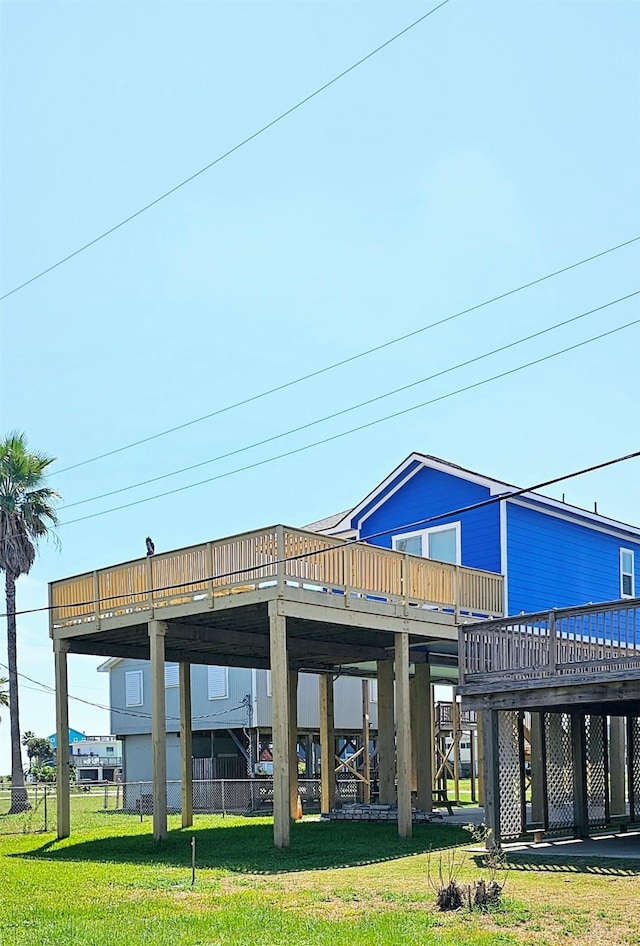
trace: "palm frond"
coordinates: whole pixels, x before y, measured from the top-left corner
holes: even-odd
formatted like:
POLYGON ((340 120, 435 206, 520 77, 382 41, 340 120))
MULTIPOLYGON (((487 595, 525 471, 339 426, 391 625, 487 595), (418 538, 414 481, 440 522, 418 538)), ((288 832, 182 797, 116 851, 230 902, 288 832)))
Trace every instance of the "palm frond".
POLYGON ((45 479, 46 471, 54 458, 29 450, 25 434, 15 431, 0 441, 0 569, 17 577, 28 573, 35 559, 38 540, 49 537, 55 538, 55 527, 59 524, 55 505, 61 497, 57 491, 46 485, 45 479))

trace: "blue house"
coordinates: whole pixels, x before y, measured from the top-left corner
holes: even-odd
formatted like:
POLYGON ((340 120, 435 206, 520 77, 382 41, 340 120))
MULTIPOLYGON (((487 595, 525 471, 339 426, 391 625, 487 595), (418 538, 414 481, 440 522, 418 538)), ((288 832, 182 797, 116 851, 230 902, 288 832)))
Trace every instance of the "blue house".
POLYGON ((326 534, 363 540, 381 546, 465 566, 497 572, 505 575, 505 614, 517 614, 631 597, 640 593, 634 566, 640 554, 640 529, 531 491, 512 495, 519 488, 432 456, 413 452, 352 510, 311 524, 306 528, 326 534))
MULTIPOLYGON (((69 730, 69 746, 76 743, 82 742, 86 740, 86 736, 85 734, 70 727, 69 730)), ((48 737, 48 740, 54 751, 57 747, 57 736, 55 733, 48 737)))

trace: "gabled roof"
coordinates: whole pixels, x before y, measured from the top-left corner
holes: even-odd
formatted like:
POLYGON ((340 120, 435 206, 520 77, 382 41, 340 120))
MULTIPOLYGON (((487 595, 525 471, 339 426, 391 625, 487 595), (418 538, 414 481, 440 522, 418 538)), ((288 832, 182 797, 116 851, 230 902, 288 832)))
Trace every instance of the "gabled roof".
MULTIPOLYGON (((488 488, 491 495, 501 495, 521 488, 504 481, 488 477, 437 457, 416 452, 411 454, 359 503, 332 526, 327 528, 333 535, 354 527, 353 523, 359 527, 366 518, 385 501, 388 496, 403 485, 421 469, 426 468, 442 471, 488 488)), ((527 491, 519 495, 518 499, 535 502, 555 511, 574 516, 605 528, 613 529, 640 536, 640 528, 546 496, 539 492, 527 491)))
POLYGON ((321 533, 332 529, 343 519, 350 513, 350 510, 344 510, 344 511, 334 514, 306 525, 302 528, 305 530, 321 533))
POLYGON ((124 658, 120 658, 114 657, 115 658, 110 658, 106 661, 98 666, 97 672, 108 672, 124 658))

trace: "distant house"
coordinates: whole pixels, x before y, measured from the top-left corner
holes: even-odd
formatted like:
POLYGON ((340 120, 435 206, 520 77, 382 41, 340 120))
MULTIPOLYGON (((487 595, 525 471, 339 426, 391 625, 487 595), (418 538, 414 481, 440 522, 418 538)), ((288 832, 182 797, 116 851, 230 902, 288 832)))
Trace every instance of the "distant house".
MULTIPOLYGON (((271 735, 271 692, 269 671, 213 666, 191 665, 194 777, 202 779, 220 778, 245 779, 254 775, 269 774, 271 735)), ((101 665, 98 671, 109 672, 111 723, 123 745, 123 782, 148 781, 151 777, 151 703, 150 666, 148 661, 112 657, 101 665)), ((300 768, 307 777, 316 776, 318 769, 319 714, 318 679, 314 674, 300 673, 298 692, 298 724, 300 768)), ((362 729, 362 682, 354 677, 339 677, 335 682, 335 728, 339 747, 346 751, 362 729)), ((180 778, 178 679, 178 664, 166 663, 165 670, 167 733, 167 778, 172 781, 180 778)), ((373 684, 370 688, 370 725, 374 732, 377 727, 377 689, 373 684)))
MULTIPOLYGON (((111 735, 97 736, 84 734, 70 727, 69 732, 69 760, 76 770, 76 778, 78 782, 99 782, 103 781, 114 782, 120 780, 122 773, 122 742, 115 736, 111 735)), ((57 738, 54 734, 49 737, 49 741, 53 749, 57 753, 57 738)))
MULTIPOLYGON (((448 563, 504 575, 504 613, 515 614, 635 596, 639 592, 635 564, 640 552, 640 529, 534 492, 520 492, 509 484, 426 454, 412 453, 353 508, 307 525, 307 531, 357 540, 448 563)), ((242 778, 258 773, 271 739, 270 677, 268 670, 191 666, 194 773, 201 778, 242 778)), ((112 658, 98 668, 110 674, 111 727, 123 744, 124 780, 134 781, 151 779, 150 701, 149 664, 141 660, 112 658)), ((299 752, 308 775, 315 775, 319 719, 317 676, 301 673, 298 696, 299 752)), ((335 726, 347 755, 362 725, 362 681, 351 677, 338 677, 335 688, 335 726)), ((167 778, 179 779, 178 665, 165 665, 167 720, 167 778)), ((456 683, 456 668, 433 667, 431 681, 456 683)), ((370 728, 374 737, 377 729, 376 691, 371 685, 370 728)), ((456 645, 451 641, 451 661, 456 655, 456 645)))

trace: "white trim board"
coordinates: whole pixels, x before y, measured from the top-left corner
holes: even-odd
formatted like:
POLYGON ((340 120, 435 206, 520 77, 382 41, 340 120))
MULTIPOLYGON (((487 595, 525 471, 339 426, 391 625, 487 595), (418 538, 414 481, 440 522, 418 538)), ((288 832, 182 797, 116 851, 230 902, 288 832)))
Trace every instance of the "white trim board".
MULTIPOLYGON (((439 471, 488 488, 493 497, 519 488, 515 485, 487 477, 438 458, 413 452, 400 464, 335 526, 332 532, 337 532, 351 527, 350 523, 366 506, 413 462, 420 464, 411 475, 424 468, 439 471)), ((529 499, 540 504, 550 510, 556 510, 572 521, 579 519, 586 525, 585 519, 604 530, 615 530, 615 534, 622 532, 640 537, 640 527, 614 520, 577 506, 573 506, 532 491, 528 491, 520 495, 523 500, 529 499)), ((387 497, 383 497, 375 508, 379 507, 387 497)), ((359 523, 364 522, 370 513, 368 512, 359 523)), ((505 495, 507 501, 517 501, 511 498, 505 495)))
POLYGON ((640 529, 636 529, 631 526, 618 529, 610 528, 606 528, 594 522, 590 522, 580 521, 577 517, 578 513, 571 514, 539 507, 538 505, 534 506, 529 502, 526 502, 526 498, 529 497, 538 504, 541 499, 535 494, 524 494, 521 497, 507 498, 503 501, 520 506, 541 514, 567 521, 573 524, 611 535, 617 538, 622 539, 629 540, 629 532, 637 534, 640 545, 640 529))
MULTIPOLYGON (((384 505, 386 501, 409 482, 424 467, 418 466, 412 470, 387 493, 370 509, 366 513, 358 522, 356 529, 358 536, 362 528, 362 524, 375 512, 384 505)), ((350 520, 354 518, 351 513, 350 520)))
POLYGON ((503 579, 503 609, 505 614, 509 614, 508 603, 508 542, 507 519, 507 512, 508 500, 501 500, 499 504, 500 553, 500 568, 503 579))

